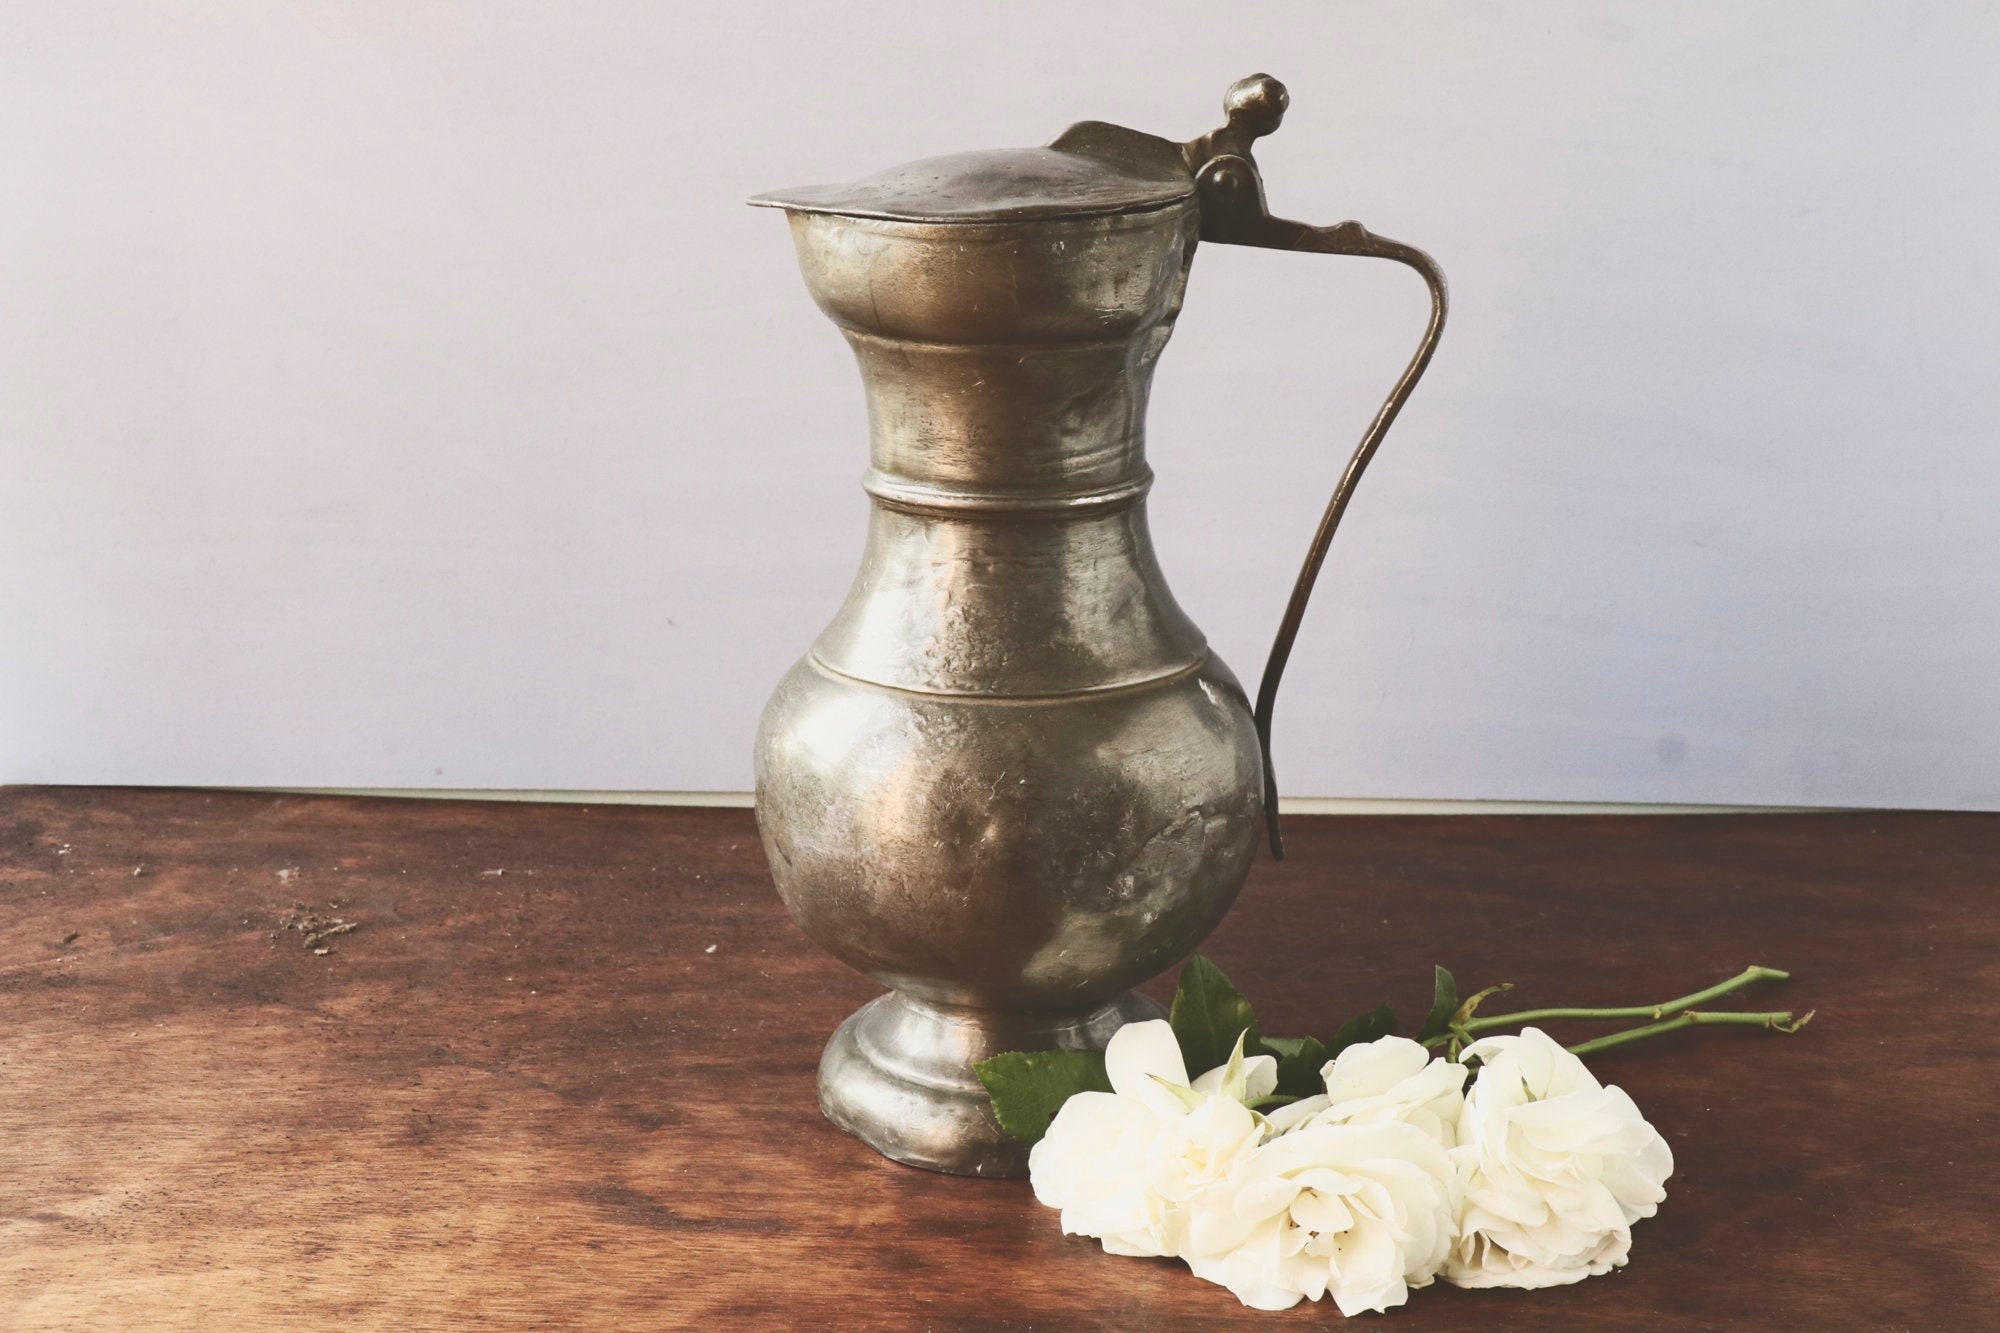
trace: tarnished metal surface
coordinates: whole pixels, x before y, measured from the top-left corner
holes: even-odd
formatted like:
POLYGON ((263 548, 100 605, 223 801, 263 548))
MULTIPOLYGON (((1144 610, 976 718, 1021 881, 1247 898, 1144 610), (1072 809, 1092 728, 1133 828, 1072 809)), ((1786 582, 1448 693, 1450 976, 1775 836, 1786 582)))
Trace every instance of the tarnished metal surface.
MULTIPOLYGON (((853 345, 869 400, 872 516, 862 566, 844 607, 767 705, 756 748, 758 819, 779 891, 815 942, 896 991, 850 1018, 826 1050, 820 1092, 827 1115, 896 1160, 960 1174, 1019 1174, 1026 1151, 995 1126, 970 1064, 1002 1050, 1101 1046, 1120 1023, 1152 1012, 1129 988, 1188 954, 1230 906, 1249 868, 1267 803, 1268 756, 1249 699, 1167 591, 1146 531, 1143 415, 1153 366, 1172 329, 1198 238, 1405 257, 1381 248, 1337 250, 1353 233, 1270 221, 1247 149, 1282 114, 1283 86, 1261 76, 1231 89, 1226 127, 1186 147, 1115 126, 1085 122, 1045 148, 935 158, 856 184, 780 192, 754 201, 786 208, 808 288, 853 345)), ((1285 651, 1344 497, 1365 458, 1358 456, 1316 545, 1279 642, 1285 651)), ((1363 444, 1370 453, 1420 363, 1363 444)))

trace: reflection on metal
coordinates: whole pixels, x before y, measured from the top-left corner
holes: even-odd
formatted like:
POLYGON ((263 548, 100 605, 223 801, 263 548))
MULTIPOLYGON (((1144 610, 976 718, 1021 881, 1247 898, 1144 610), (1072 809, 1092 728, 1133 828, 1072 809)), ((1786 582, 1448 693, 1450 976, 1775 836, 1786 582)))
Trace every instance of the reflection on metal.
POLYGON ((960 154, 904 166, 858 183, 778 192, 752 201, 786 209, 809 290, 853 346, 870 406, 872 517, 861 569, 846 603, 767 705, 756 748, 759 825, 781 895, 808 936, 895 991, 849 1018, 821 1061, 821 1101, 830 1118, 898 1161, 961 1174, 1020 1174, 1026 1149, 997 1130, 971 1065, 1003 1050, 1101 1046, 1120 1023, 1154 1011, 1129 988, 1185 956, 1217 922, 1238 893, 1266 818, 1278 851, 1268 737, 1272 700, 1315 577, 1356 480, 1429 359, 1443 316, 1443 283, 1427 257, 1351 223, 1320 229, 1269 217, 1249 144, 1276 127, 1286 104, 1282 84, 1260 75, 1230 89, 1224 127, 1187 146, 1101 122, 1076 125, 1047 147, 960 154), (1143 419, 1152 369, 1171 331, 1198 240, 1390 258, 1417 268, 1431 285, 1435 310, 1422 347, 1350 462, 1311 548, 1274 647, 1256 708, 1174 601, 1157 567, 1146 524, 1143 419))

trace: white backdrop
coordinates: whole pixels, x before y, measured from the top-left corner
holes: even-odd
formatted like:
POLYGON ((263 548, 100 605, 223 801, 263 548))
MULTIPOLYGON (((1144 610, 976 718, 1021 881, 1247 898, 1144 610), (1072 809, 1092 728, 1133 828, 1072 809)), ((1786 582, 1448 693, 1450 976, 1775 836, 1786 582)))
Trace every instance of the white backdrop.
MULTIPOLYGON (((1455 313, 1434 370, 1360 491, 1301 641, 1279 710, 1279 770, 1291 794, 2000 807, 2000 287, 1993 246, 2000 212, 2000 12, 1981 4, 1475 2, 703 5, 411 0, 2 1, 0 31, 0 781, 741 789, 762 697, 842 597, 860 549, 865 422, 849 354, 803 293, 780 217, 740 206, 758 188, 849 177, 938 151, 1045 141, 1073 119, 1104 118, 1182 139, 1212 127, 1230 80, 1266 68, 1292 87, 1292 116, 1259 150, 1277 211, 1323 223, 1350 216, 1432 250, 1454 280, 1455 313)), ((1155 535, 1174 590, 1226 658, 1252 683, 1324 492, 1421 327, 1421 288, 1394 266, 1204 248, 1154 395, 1155 535)))

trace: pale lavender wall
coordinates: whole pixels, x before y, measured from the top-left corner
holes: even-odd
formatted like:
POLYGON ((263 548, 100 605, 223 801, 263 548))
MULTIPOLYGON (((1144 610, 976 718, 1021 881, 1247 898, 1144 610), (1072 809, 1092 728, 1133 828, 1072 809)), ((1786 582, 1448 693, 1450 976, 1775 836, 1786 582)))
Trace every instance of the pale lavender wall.
MULTIPOLYGON (((1210 127, 1228 81, 1266 67, 1293 87, 1291 123, 1261 151, 1277 208, 1316 221, 1353 217, 1430 247, 1453 277, 1457 311, 1434 372, 1362 490, 1299 649, 1280 718, 1280 769, 1294 794, 2000 806, 2000 279, 1995 270, 2000 25, 1991 6, 1797 3, 1087 4, 125 3, 12 0, 0 28, 0 781, 739 789, 761 698, 844 592, 862 532, 863 413, 845 348, 803 294, 780 218, 739 206, 757 188, 849 176, 941 150, 1038 141, 1087 116, 1186 137, 1210 127)), ((1419 330, 1421 292, 1387 266, 1207 250, 1155 394, 1156 534, 1175 590, 1240 674, 1253 675, 1334 469, 1419 330)))

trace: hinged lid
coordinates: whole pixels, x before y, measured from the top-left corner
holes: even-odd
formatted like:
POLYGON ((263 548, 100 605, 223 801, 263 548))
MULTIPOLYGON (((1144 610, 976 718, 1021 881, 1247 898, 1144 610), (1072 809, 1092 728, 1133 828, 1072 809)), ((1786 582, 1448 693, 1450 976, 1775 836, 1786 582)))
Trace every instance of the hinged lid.
POLYGON ((759 195, 748 202, 795 211, 922 223, 995 223, 1089 217, 1143 211, 1170 205, 1193 195, 1195 186, 1178 144, 1099 121, 1073 126, 1048 147, 973 151, 920 160, 851 183, 802 187, 759 195))

